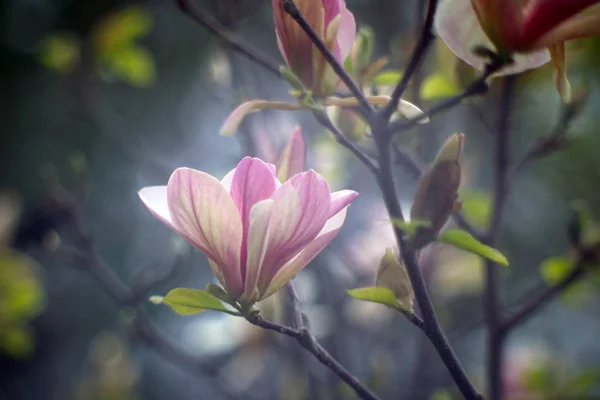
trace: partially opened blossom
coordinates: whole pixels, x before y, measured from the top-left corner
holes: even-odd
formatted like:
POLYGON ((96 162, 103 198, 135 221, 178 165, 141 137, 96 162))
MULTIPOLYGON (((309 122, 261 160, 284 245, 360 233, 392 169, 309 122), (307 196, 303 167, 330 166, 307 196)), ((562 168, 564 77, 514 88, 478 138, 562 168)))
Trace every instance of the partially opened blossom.
POLYGON ((472 65, 481 68, 483 61, 479 60, 471 52, 473 46, 492 44, 497 51, 504 54, 526 54, 527 57, 515 57, 515 67, 508 69, 503 73, 513 73, 540 66, 549 60, 548 54, 544 49, 548 48, 555 68, 555 78, 558 90, 562 97, 568 101, 570 97, 570 91, 566 77, 566 66, 564 58, 564 42, 572 39, 600 34, 600 7, 593 7, 600 0, 443 0, 436 18, 436 26, 439 34, 449 47, 461 58, 472 65))
POLYGON ((179 168, 172 174, 167 185, 143 188, 139 193, 141 199, 152 214, 206 255, 216 277, 231 298, 246 307, 275 293, 309 263, 338 233, 344 221, 347 206, 357 196, 356 192, 348 190, 331 193, 327 182, 313 170, 296 174, 283 184, 277 179, 275 167, 259 159, 246 157, 220 181, 207 173, 187 168, 179 168))
MULTIPOLYGON (((285 12, 282 0, 272 0, 273 12, 279 48, 287 64, 305 86, 317 97, 324 97, 330 95, 338 85, 339 79, 336 75, 319 50, 315 47, 310 39, 296 21, 285 12)), ((356 26, 354 16, 347 8, 344 0, 296 0, 296 5, 312 28, 333 54, 339 62, 343 64, 351 49, 356 35, 356 26)))

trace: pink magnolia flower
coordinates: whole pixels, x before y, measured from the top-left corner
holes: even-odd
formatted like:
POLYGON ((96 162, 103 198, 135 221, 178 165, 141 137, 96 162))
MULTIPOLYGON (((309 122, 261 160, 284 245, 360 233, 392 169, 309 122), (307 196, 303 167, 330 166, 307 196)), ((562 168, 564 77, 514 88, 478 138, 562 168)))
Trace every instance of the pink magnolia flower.
MULTIPOLYGON (((307 88, 313 91, 316 96, 324 97, 332 93, 339 83, 339 79, 316 47, 298 24, 285 12, 282 0, 272 0, 277 39, 280 50, 286 62, 290 68, 307 88)), ((353 14, 347 8, 344 0, 296 0, 296 4, 307 21, 339 61, 343 63, 350 52, 356 35, 356 26, 353 14)))
POLYGON ((345 219, 347 205, 357 196, 356 192, 347 190, 331 193, 327 182, 313 170, 296 174, 282 184, 277 178, 275 167, 259 159, 246 157, 220 181, 207 173, 187 168, 179 168, 171 175, 167 186, 144 187, 139 193, 141 199, 152 214, 206 255, 215 275, 231 298, 244 306, 248 306, 273 294, 308 264, 338 233, 345 219))
POLYGON ((436 17, 436 25, 439 35, 455 54, 470 64, 481 69, 484 63, 471 52, 474 45, 493 45, 498 52, 506 54, 519 53, 523 55, 515 57, 515 66, 506 70, 502 73, 516 73, 543 65, 549 60, 548 53, 545 48, 549 49, 555 71, 555 81, 560 94, 567 102, 570 97, 570 89, 566 76, 566 70, 564 42, 572 39, 600 34, 600 8, 592 7, 600 0, 444 0, 441 4, 436 17))

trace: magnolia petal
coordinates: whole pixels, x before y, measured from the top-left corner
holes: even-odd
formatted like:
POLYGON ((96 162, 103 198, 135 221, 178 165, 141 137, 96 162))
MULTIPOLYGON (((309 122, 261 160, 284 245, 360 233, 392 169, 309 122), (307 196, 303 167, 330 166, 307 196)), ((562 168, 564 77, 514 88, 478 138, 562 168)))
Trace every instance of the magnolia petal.
POLYGON ((244 281, 244 292, 239 301, 250 304, 258 299, 258 292, 256 286, 266 252, 270 234, 269 224, 274 202, 271 198, 258 202, 251 208, 249 220, 247 258, 244 281))
POLYGON ((233 200, 221 183, 215 178, 203 172, 187 168, 179 168, 172 174, 167 186, 168 205, 173 223, 189 242, 204 253, 222 269, 224 280, 224 285, 228 293, 234 298, 238 297, 243 291, 242 279, 240 271, 240 249, 242 241, 242 223, 239 212, 233 200))
POLYGON ((558 26, 564 21, 567 21, 587 8, 597 3, 599 0, 554 0, 550 1, 533 1, 528 8, 523 22, 522 31, 522 40, 525 47, 529 44, 534 43, 541 37, 558 26))
POLYGON ((598 7, 593 7, 595 13, 585 13, 572 18, 564 22, 538 39, 538 40, 534 45, 534 47, 544 47, 558 42, 571 40, 591 36, 600 36, 600 6, 598 7))
POLYGON ((258 158, 244 157, 238 164, 233 175, 232 181, 229 193, 239 211, 245 231, 249 222, 250 209, 258 202, 269 198, 276 191, 276 178, 274 174, 274 170, 267 164, 258 158))
MULTIPOLYGON (((484 70, 486 60, 472 53, 475 46, 484 46, 491 49, 495 48, 482 29, 470 0, 443 0, 438 7, 435 19, 435 25, 437 32, 440 37, 455 55, 478 70, 484 70)), ((527 70, 537 68, 549 62, 549 55, 546 49, 542 49, 531 53, 514 55, 514 63, 502 69, 497 75, 504 75, 517 74, 527 70)))
POLYGON ((230 195, 238 209, 242 222, 243 232, 240 253, 240 259, 241 265, 240 269, 242 278, 246 273, 247 242, 249 235, 250 213, 254 205, 259 202, 269 198, 275 191, 277 187, 277 180, 272 169, 268 165, 258 158, 245 157, 240 162, 236 168, 233 178, 230 191, 230 195))
MULTIPOLYGON (((407 118, 411 119, 419 117, 426 114, 422 110, 412 103, 407 101, 401 100, 398 106, 398 111, 407 118)), ((421 119, 420 118, 419 122, 420 124, 429 123, 429 117, 425 117, 421 119)))
POLYGON ((230 192, 231 187, 233 179, 233 178, 236 168, 234 168, 227 173, 221 181, 221 183, 227 191, 228 192, 230 192))
POLYGON ((358 195, 356 191, 348 190, 336 191, 338 192, 331 193, 331 200, 329 214, 329 218, 331 218, 337 214, 343 209, 347 207, 358 195))
POLYGON ((338 233, 345 220, 347 209, 343 209, 333 217, 329 219, 317 237, 307 245, 305 249, 279 269, 262 295, 261 299, 271 296, 280 289, 291 279, 311 262, 335 237, 338 233))
POLYGON ((341 20, 340 25, 338 29, 337 42, 337 46, 339 54, 339 60, 342 64, 350 53, 354 44, 356 36, 356 23, 353 14, 347 9, 345 7, 341 14, 341 20))
POLYGON ((568 79, 565 55, 565 47, 564 42, 560 42, 549 46, 549 49, 552 59, 554 78, 555 85, 562 101, 567 104, 571 102, 571 87, 568 79))
POLYGON ((310 170, 292 177, 277 190, 272 197, 275 202, 271 217, 270 237, 267 252, 260 275, 258 286, 262 294, 271 279, 279 268, 296 255, 311 241, 318 235, 328 219, 331 200, 330 191, 326 181, 314 171, 310 170))
POLYGON ((153 216, 155 217, 172 229, 177 231, 177 229, 173 223, 168 206, 167 195, 167 186, 154 186, 150 187, 145 187, 138 191, 138 195, 143 203, 153 216))
POLYGON ((283 151, 277 165, 278 177, 281 182, 285 182, 291 177, 305 170, 306 160, 306 148, 302 134, 301 128, 297 125, 291 135, 286 146, 283 151))
POLYGON ((274 102, 263 100, 251 100, 253 101, 246 102, 237 107, 227 118, 220 129, 219 134, 223 136, 230 136, 236 133, 241 123, 246 116, 252 113, 265 109, 276 109, 294 111, 304 110, 304 107, 298 104, 279 102, 274 102))

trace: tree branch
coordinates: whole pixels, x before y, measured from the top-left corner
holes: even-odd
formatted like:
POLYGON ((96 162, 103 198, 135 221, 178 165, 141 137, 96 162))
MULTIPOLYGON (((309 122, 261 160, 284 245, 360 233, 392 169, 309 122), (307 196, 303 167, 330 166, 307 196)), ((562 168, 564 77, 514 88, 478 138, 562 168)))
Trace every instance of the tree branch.
MULTIPOLYGON (((249 322, 264 329, 273 331, 293 338, 323 364, 331 370, 354 390, 361 399, 370 400, 379 400, 376 394, 364 385, 321 346, 313 335, 306 328, 300 328, 296 329, 265 320, 259 315, 255 315, 246 318, 249 322)), ((295 309, 299 310, 299 302, 295 301, 295 309)), ((301 310, 300 312, 300 319, 302 319, 301 310)), ((296 315, 295 319, 299 318, 296 315)))
POLYGON ((424 57, 429 46, 434 38, 432 31, 435 13, 437 9, 438 0, 429 0, 425 22, 421 33, 419 41, 403 74, 402 77, 392 93, 390 102, 381 112, 381 120, 388 121, 398 106, 400 100, 413 76, 417 71, 424 57))
POLYGON ((424 114, 408 119, 400 119, 389 124, 388 131, 392 135, 406 130, 423 121, 428 117, 430 118, 435 115, 441 112, 451 108, 459 104, 465 99, 472 96, 482 94, 488 92, 488 87, 486 80, 493 74, 499 71, 505 64, 499 61, 487 65, 485 70, 482 75, 478 78, 466 88, 458 94, 443 100, 424 112, 424 114))
POLYGON ((344 147, 352 152, 373 174, 377 174, 379 168, 375 162, 365 153, 358 147, 343 135, 326 114, 324 111, 314 111, 313 114, 316 120, 322 125, 330 131, 338 143, 339 143, 344 147))
POLYGON ((280 63, 263 53, 241 38, 224 26, 213 17, 206 13, 200 8, 195 5, 192 0, 176 0, 179 7, 183 12, 187 14, 195 21, 206 28, 238 52, 257 64, 261 66, 271 73, 280 77, 280 73, 279 69, 280 63))
POLYGON ((554 285, 547 288, 527 302, 519 309, 511 315, 505 318, 501 327, 502 332, 507 333, 531 316, 543 306, 555 298, 567 288, 580 279, 584 275, 585 269, 584 261, 578 261, 572 271, 562 280, 554 285))
MULTIPOLYGON (((500 103, 500 109, 496 134, 494 173, 494 183, 493 208, 490 227, 486 236, 486 241, 489 246, 494 247, 500 231, 508 186, 509 157, 510 149, 510 129, 509 124, 515 81, 514 77, 510 76, 504 79, 500 103)), ((487 342, 487 356, 486 369, 488 384, 488 395, 490 400, 500 400, 502 388, 501 373, 504 337, 502 329, 502 310, 499 298, 499 285, 498 266, 490 260, 486 260, 484 276, 484 312, 486 324, 488 329, 487 342)))

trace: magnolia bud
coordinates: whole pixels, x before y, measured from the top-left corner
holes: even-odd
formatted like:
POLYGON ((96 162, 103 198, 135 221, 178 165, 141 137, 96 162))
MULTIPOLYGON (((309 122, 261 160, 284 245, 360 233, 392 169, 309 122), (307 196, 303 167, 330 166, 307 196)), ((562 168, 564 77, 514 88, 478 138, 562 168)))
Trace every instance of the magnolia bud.
POLYGON ((404 265, 393 252, 388 248, 385 253, 380 262, 376 277, 376 286, 388 288, 393 292, 397 299, 398 305, 403 309, 412 312, 413 304, 413 289, 408 274, 404 265))
POLYGON ((426 221, 430 225, 420 228, 415 238, 416 244, 425 243, 438 233, 452 213, 460 210, 460 202, 458 202, 458 190, 460 183, 460 171, 459 156, 462 150, 464 139, 464 134, 453 134, 444 144, 438 154, 432 167, 425 171, 419 181, 410 216, 412 221, 426 221))

